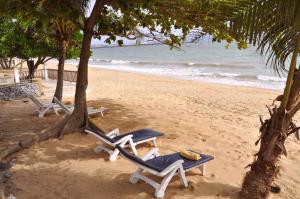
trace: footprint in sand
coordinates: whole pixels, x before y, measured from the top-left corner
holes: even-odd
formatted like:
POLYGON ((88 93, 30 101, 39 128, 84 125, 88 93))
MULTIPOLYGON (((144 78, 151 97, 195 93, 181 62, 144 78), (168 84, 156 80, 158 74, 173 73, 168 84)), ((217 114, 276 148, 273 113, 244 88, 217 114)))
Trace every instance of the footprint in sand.
POLYGON ((175 134, 172 134, 168 135, 165 137, 166 139, 173 140, 177 139, 177 136, 175 134))
POLYGON ((190 191, 194 192, 196 187, 196 183, 192 181, 189 181, 188 183, 188 187, 190 191))

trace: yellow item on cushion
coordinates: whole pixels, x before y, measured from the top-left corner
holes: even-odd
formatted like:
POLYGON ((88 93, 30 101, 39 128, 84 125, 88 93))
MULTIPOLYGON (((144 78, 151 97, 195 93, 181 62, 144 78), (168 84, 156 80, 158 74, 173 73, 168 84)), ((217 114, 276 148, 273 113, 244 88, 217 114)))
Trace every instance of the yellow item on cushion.
POLYGON ((201 158, 200 154, 190 151, 186 150, 182 150, 184 151, 180 151, 180 155, 187 159, 194 160, 200 160, 201 158))

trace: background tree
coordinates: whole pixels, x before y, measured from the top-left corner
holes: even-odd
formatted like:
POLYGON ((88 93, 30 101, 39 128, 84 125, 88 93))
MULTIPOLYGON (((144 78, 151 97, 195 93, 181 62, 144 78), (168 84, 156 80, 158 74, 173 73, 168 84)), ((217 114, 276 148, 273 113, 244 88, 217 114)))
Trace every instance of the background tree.
POLYGON ((253 163, 249 165, 250 170, 246 175, 242 187, 241 198, 250 199, 260 199, 268 197, 272 184, 279 172, 278 162, 282 154, 287 155, 287 151, 285 147, 285 141, 290 135, 294 134, 299 141, 299 129, 293 121, 293 117, 300 108, 300 69, 297 65, 297 57, 299 56, 300 44, 300 0, 294 0, 283 1, 279 0, 241 0, 239 1, 228 1, 224 5, 226 9, 221 9, 227 11, 228 21, 230 21, 229 31, 238 38, 244 40, 257 47, 258 51, 264 56, 268 56, 268 64, 279 74, 288 71, 287 79, 283 95, 278 96, 275 101, 279 101, 279 105, 273 105, 269 108, 270 118, 264 120, 261 118, 260 138, 255 144, 260 144, 259 150, 253 163), (290 63, 288 68, 287 63, 290 63))
MULTIPOLYGON (((41 35, 47 36, 49 40, 57 42, 56 47, 57 47, 55 56, 58 60, 58 65, 57 84, 54 96, 60 100, 62 99, 63 87, 63 78, 64 64, 66 59, 79 58, 82 35, 79 31, 82 23, 83 23, 83 19, 81 15, 77 15, 72 12, 74 8, 73 4, 63 4, 61 0, 53 1, 41 1, 37 0, 33 1, 18 1, 20 0, 3 1, 1 0, 1 6, 0 11, 2 15, 7 16, 14 18, 17 16, 21 16, 25 21, 29 21, 34 22, 35 28, 39 33, 41 35)), ((81 1, 72 1, 77 7, 79 2, 81 1)), ((87 5, 82 4, 82 10, 87 5)), ((36 64, 41 62, 38 58, 36 64)))
POLYGON ((1 17, 0 20, 0 67, 4 69, 11 69, 12 65, 12 59, 13 59, 11 55, 12 52, 10 51, 9 46, 10 46, 12 41, 11 38, 11 34, 10 30, 12 30, 13 23, 12 20, 9 20, 5 18, 1 17))
MULTIPOLYGON (((19 18, 1 17, 4 22, 0 27, 0 46, 4 47, 0 51, 3 57, 11 59, 14 57, 16 57, 27 61, 27 65, 29 65, 31 60, 35 60, 33 69, 36 70, 39 65, 43 64, 53 58, 60 58, 60 45, 56 40, 52 38, 50 34, 43 31, 35 19, 26 20, 23 18, 19 18)), ((78 57, 80 52, 80 47, 79 43, 81 42, 82 34, 78 31, 71 35, 71 43, 70 47, 66 52, 65 57, 69 59, 78 57)))
MULTIPOLYGON (((56 2, 52 1, 45 1, 41 4, 37 1, 33 1, 31 6, 33 6, 35 10, 35 16, 39 16, 39 20, 41 24, 46 31, 49 36, 56 40, 59 47, 58 52, 59 52, 58 61, 58 69, 56 90, 55 91, 54 96, 61 101, 62 100, 63 86, 64 66, 66 58, 71 58, 67 55, 73 50, 76 49, 80 50, 81 42, 82 38, 82 35, 79 31, 83 24, 83 15, 74 13, 74 7, 67 3, 64 4, 59 1, 56 2)), ((71 2, 77 5, 80 10, 84 11, 87 7, 84 1, 76 1, 71 2)), ((80 51, 79 51, 75 53, 79 56, 80 51)))

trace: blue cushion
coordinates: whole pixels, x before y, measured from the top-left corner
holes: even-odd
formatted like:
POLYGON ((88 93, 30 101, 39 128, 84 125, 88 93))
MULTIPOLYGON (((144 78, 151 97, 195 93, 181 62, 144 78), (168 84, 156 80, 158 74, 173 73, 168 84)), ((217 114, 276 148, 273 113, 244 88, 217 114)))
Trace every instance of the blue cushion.
POLYGON ((117 136, 111 139, 115 142, 116 141, 117 141, 123 137, 129 135, 133 135, 132 139, 134 143, 137 142, 138 142, 152 138, 159 137, 157 136, 162 136, 163 134, 159 132, 149 129, 143 129, 135 131, 134 131, 124 134, 117 136))
POLYGON ((184 170, 187 170, 204 163, 206 162, 214 159, 214 157, 209 155, 201 154, 200 153, 201 159, 199 160, 190 160, 185 158, 181 156, 179 152, 171 154, 162 156, 160 156, 146 161, 147 166, 148 165, 151 165, 151 167, 155 168, 156 171, 162 171, 170 165, 178 160, 184 160, 183 167, 184 170))
POLYGON ((178 160, 184 160, 183 167, 184 171, 192 168, 209 161, 214 159, 214 157, 209 155, 201 154, 200 153, 201 159, 197 161, 187 159, 183 157, 178 153, 175 153, 163 156, 156 157, 152 159, 145 161, 127 151, 119 146, 117 146, 118 149, 122 155, 123 155, 132 161, 137 163, 141 165, 156 171, 159 172, 163 171, 166 168, 173 163, 178 160))

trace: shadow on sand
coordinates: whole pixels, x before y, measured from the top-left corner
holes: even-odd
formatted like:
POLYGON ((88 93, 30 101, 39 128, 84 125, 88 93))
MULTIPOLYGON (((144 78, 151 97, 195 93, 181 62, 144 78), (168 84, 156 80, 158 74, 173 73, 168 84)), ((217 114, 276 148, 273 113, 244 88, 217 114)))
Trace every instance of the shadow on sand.
MULTIPOLYGON (((91 175, 84 172, 86 171, 73 171, 68 169, 58 168, 44 168, 18 169, 14 171, 14 185, 12 191, 16 196, 21 195, 25 198, 63 199, 61 198, 83 199, 115 198, 130 199, 135 198, 140 199, 145 198, 147 199, 154 198, 154 189, 150 186, 143 182, 132 185, 128 181, 130 174, 126 173, 120 174, 114 173, 110 173, 99 165, 99 169, 91 175)), ((237 199, 238 188, 230 185, 212 182, 200 182, 196 184, 190 184, 188 188, 181 186, 179 182, 179 179, 175 178, 168 187, 165 194, 165 199, 178 198, 201 198, 206 196, 213 197, 219 197, 224 198, 237 199)))

